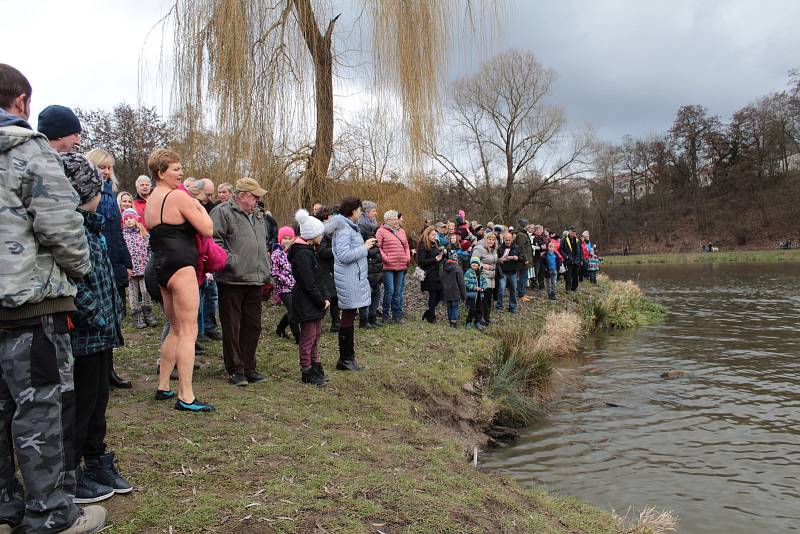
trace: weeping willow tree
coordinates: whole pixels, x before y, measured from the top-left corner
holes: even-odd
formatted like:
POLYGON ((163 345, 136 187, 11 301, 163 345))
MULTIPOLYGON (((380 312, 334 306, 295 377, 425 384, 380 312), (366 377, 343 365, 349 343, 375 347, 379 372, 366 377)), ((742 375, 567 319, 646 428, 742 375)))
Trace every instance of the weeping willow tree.
MULTIPOLYGON (((177 0, 173 8, 175 26, 173 95, 175 107, 181 120, 182 144, 188 164, 202 148, 198 134, 212 127, 220 144, 217 151, 227 177, 256 175, 273 194, 279 194, 296 205, 327 196, 329 167, 334 148, 334 67, 343 65, 334 43, 340 15, 334 0, 274 0, 177 0)), ((489 35, 499 17, 498 3, 469 0, 364 0, 357 24, 366 25, 371 33, 372 65, 369 74, 379 105, 400 107, 410 162, 419 162, 424 147, 433 140, 440 111, 439 103, 450 52, 474 43, 476 35, 489 35), (458 39, 468 33, 472 38, 458 39)))

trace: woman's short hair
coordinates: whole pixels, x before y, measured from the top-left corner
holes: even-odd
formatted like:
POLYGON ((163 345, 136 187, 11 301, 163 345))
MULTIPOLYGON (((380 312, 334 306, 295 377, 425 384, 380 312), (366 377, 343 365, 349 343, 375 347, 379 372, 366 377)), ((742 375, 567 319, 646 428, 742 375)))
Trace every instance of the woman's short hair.
POLYGON ((171 164, 178 163, 181 161, 179 156, 174 150, 161 148, 152 152, 149 157, 147 164, 152 178, 154 182, 159 180, 159 173, 167 170, 171 164))
POLYGON ((361 207, 362 202, 361 199, 354 197, 350 196, 342 199, 339 205, 339 213, 344 216, 350 218, 357 209, 361 207))

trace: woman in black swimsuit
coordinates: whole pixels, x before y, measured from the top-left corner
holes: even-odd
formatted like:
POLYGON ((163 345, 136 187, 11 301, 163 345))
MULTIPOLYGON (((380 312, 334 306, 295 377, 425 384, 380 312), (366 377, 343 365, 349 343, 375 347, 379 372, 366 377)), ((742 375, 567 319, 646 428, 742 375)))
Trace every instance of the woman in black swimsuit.
POLYGON ((156 149, 148 159, 148 167, 156 186, 149 196, 144 215, 145 223, 150 232, 150 240, 156 274, 171 329, 161 346, 159 384, 155 396, 159 400, 176 399, 175 409, 198 412, 209 412, 215 409, 208 404, 201 402, 195 397, 192 386, 195 341, 198 329, 197 320, 199 301, 199 293, 195 270, 198 260, 195 239, 195 234, 210 237, 213 231, 213 223, 202 205, 183 191, 174 191, 180 186, 183 175, 179 154, 167 149, 156 149), (179 382, 177 395, 169 388, 169 375, 177 364, 179 382))

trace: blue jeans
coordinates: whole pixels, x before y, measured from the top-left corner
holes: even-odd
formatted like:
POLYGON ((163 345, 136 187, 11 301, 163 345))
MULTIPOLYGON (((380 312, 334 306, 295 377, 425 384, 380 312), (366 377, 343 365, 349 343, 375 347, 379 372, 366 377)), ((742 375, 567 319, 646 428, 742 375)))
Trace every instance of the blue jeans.
POLYGON ((383 271, 384 281, 383 310, 382 312, 384 320, 388 320, 390 315, 390 309, 392 317, 399 318, 403 318, 403 298, 405 278, 405 271, 383 271))
POLYGON ((460 301, 447 301, 448 320, 451 322, 457 322, 459 319, 460 305, 460 301))
POLYGON ((359 319, 362 323, 368 321, 373 322, 377 319, 377 307, 381 300, 381 284, 379 283, 371 287, 371 301, 369 306, 365 306, 359 309, 359 319))
POLYGON ((201 290, 202 300, 202 318, 203 332, 208 333, 217 331, 216 312, 217 308, 218 292, 216 281, 210 281, 206 280, 203 285, 201 290))
POLYGON ((528 280, 528 268, 526 267, 517 272, 517 296, 521 298, 526 295, 526 288, 528 280))
POLYGON ((555 298, 556 296, 557 277, 558 275, 557 269, 552 269, 547 276, 547 282, 548 298, 555 298))
POLYGON ((503 274, 498 283, 496 303, 496 307, 498 310, 503 308, 504 296, 505 290, 508 285, 509 289, 509 310, 516 311, 517 303, 517 289, 518 273, 511 273, 509 274, 503 274))

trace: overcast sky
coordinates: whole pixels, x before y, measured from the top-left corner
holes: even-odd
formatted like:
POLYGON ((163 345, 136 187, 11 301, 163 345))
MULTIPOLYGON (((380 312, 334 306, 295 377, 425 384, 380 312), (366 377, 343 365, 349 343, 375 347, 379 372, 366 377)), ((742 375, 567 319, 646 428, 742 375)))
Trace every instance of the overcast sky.
MULTIPOLYGON (((572 126, 593 125, 602 138, 615 142, 625 134, 640 136, 667 130, 679 105, 702 104, 726 120, 734 111, 758 97, 786 88, 788 69, 800 67, 799 0, 508 0, 509 17, 496 41, 497 50, 515 48, 533 52, 541 63, 559 73, 552 100, 566 107, 572 126)), ((164 0, 69 0, 0 0, 0 8, 4 14, 3 49, 0 60, 18 67, 30 80, 34 89, 32 124, 42 107, 54 103, 83 108, 109 108, 121 101, 158 106, 163 112, 169 108, 169 67, 159 71, 161 30, 150 31, 172 3, 164 0)), ((459 61, 455 75, 477 69, 480 58, 473 56, 473 61, 459 61)), ((171 48, 171 36, 166 37, 166 51, 171 48)))

